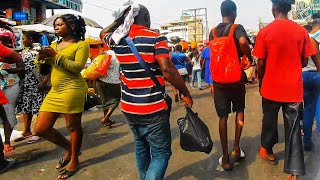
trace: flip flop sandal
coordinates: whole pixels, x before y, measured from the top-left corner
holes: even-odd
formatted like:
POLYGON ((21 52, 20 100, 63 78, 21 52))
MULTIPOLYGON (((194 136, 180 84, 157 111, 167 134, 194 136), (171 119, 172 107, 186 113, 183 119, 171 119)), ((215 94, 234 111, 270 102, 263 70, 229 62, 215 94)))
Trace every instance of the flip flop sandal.
POLYGON ((56 167, 57 172, 58 171, 64 170, 62 169, 71 161, 71 157, 70 160, 65 160, 62 158, 61 158, 58 163, 56 167), (58 165, 60 167, 57 168, 58 165))
POLYGON ((60 174, 58 178, 60 180, 64 180, 69 178, 75 175, 79 169, 79 168, 78 166, 75 170, 71 171, 66 170, 66 169, 60 172, 60 174))
POLYGON ((261 149, 261 147, 259 147, 258 153, 260 157, 271 165, 277 165, 278 163, 278 161, 276 157, 274 158, 276 159, 272 160, 268 158, 265 156, 264 156, 260 153, 261 149))
MULTIPOLYGON (((61 158, 58 163, 57 166, 61 166, 58 168, 56 166, 56 170, 59 171, 65 170, 63 169, 71 160, 72 159, 68 160, 64 160, 64 158, 61 158)), ((82 154, 82 152, 79 152, 79 156, 83 155, 82 154)))
POLYGON ((4 150, 3 151, 4 155, 8 155, 13 153, 14 151, 14 147, 10 145, 6 144, 4 144, 4 150))
POLYGON ((237 153, 232 152, 230 156, 231 156, 233 159, 234 157, 236 162, 240 162, 244 160, 245 160, 246 156, 245 152, 240 148, 240 153, 237 154, 237 153))
POLYGON ((111 120, 110 120, 106 122, 101 121, 101 124, 106 127, 111 127, 114 123, 115 125, 115 122, 111 120))
POLYGON ((233 165, 229 164, 231 165, 227 167, 228 166, 224 166, 222 160, 223 162, 222 158, 223 160, 223 156, 222 155, 219 159, 219 161, 218 161, 221 168, 225 171, 231 171, 233 169, 233 165))
POLYGON ((37 142, 37 141, 41 138, 37 136, 34 136, 30 137, 27 143, 30 144, 37 142))
POLYGON ((22 136, 15 139, 14 142, 19 142, 27 139, 33 136, 31 135, 27 135, 29 136, 22 136))

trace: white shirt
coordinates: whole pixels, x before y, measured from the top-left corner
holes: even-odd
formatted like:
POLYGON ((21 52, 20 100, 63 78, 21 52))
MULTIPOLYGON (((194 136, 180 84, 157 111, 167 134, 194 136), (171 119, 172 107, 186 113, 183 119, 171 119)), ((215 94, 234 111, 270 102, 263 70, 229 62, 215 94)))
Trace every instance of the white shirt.
MULTIPOLYGON (((308 65, 302 69, 303 72, 308 71, 317 71, 317 69, 311 57, 309 57, 308 61, 308 65)), ((313 34, 309 34, 310 37, 314 39, 319 43, 320 43, 320 31, 316 32, 318 33, 313 34)))
POLYGON ((201 62, 199 58, 198 61, 197 61, 195 57, 192 58, 193 66, 193 70, 201 70, 201 62))
POLYGON ((121 83, 120 78, 120 64, 116 56, 115 55, 114 51, 109 50, 108 49, 107 54, 112 55, 111 61, 106 75, 98 79, 106 83, 113 84, 119 84, 121 83))

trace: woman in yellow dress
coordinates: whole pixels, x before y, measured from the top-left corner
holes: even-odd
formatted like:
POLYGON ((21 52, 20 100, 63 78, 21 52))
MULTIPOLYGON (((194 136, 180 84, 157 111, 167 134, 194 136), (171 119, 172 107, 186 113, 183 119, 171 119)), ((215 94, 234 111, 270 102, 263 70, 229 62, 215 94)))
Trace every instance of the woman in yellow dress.
POLYGON ((52 44, 51 47, 47 47, 40 51, 38 61, 47 64, 51 66, 51 79, 52 87, 42 104, 35 130, 36 134, 61 147, 66 150, 64 157, 60 159, 56 167, 57 170, 61 171, 58 179, 66 179, 74 175, 80 165, 78 157, 80 154, 80 150, 82 141, 83 133, 81 125, 81 119, 84 108, 85 98, 87 90, 87 86, 86 82, 82 77, 80 73, 84 67, 89 55, 89 44, 84 42, 85 34, 85 23, 82 17, 69 14, 58 17, 54 22, 54 27, 56 35, 60 38, 57 42, 52 44), (60 114, 64 114, 66 125, 70 133, 71 141, 67 140, 62 134, 55 129, 53 127, 60 114), (65 166, 66 168, 62 170, 65 166))

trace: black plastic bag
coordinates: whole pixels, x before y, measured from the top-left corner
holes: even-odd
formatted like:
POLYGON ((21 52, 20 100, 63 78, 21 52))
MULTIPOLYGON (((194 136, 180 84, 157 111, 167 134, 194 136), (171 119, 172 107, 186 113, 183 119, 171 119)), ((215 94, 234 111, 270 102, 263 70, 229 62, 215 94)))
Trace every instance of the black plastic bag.
POLYGON ((97 94, 87 94, 86 96, 84 110, 87 110, 92 108, 98 105, 101 105, 102 104, 100 98, 97 94))
POLYGON ((187 114, 184 118, 180 118, 177 122, 179 127, 180 133, 180 145, 183 150, 193 152, 199 151, 200 152, 204 152, 208 154, 212 151, 213 145, 213 144, 208 127, 205 124, 198 116, 198 114, 193 112, 190 107, 186 107, 187 114))

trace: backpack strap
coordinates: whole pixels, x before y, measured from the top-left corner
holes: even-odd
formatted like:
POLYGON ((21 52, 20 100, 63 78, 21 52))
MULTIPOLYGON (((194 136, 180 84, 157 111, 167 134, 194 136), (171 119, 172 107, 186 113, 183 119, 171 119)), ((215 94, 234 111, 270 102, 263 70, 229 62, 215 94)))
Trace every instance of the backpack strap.
POLYGON ((215 39, 219 38, 216 36, 216 28, 213 28, 212 30, 212 34, 214 38, 215 39))
POLYGON ((226 36, 228 29, 230 34, 230 29, 229 31, 230 27, 234 24, 231 24, 227 25, 221 36, 226 36))
POLYGON ((237 24, 233 24, 231 27, 229 35, 229 37, 233 37, 234 35, 235 30, 238 25, 237 24))

